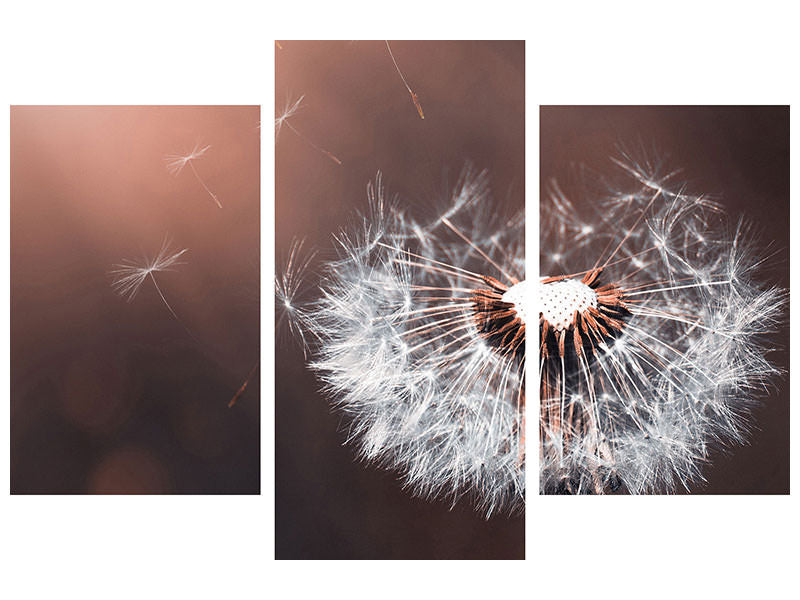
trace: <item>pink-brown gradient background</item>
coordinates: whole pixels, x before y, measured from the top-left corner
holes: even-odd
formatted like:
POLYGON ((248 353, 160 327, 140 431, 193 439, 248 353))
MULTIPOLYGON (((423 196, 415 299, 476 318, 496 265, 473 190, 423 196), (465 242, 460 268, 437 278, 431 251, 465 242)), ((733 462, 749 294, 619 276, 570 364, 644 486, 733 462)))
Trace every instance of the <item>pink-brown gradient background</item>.
MULTIPOLYGON (((276 145, 276 257, 285 256, 292 238, 305 238, 307 247, 321 251, 320 259, 332 257, 332 235, 357 225, 355 211, 366 209, 366 186, 381 169, 388 194, 399 193, 401 205, 415 215, 427 215, 433 201, 441 202, 467 160, 489 173, 495 202, 501 211, 524 207, 524 43, 483 41, 397 41, 390 44, 398 63, 422 105, 426 118, 421 120, 381 41, 283 42, 276 52, 276 102, 279 112, 287 100, 305 94, 304 106, 291 121, 305 136, 343 161, 339 166, 284 127, 276 145)), ((297 346, 280 337, 276 344, 276 552, 277 558, 524 558, 524 516, 498 516, 487 521, 464 500, 451 509, 449 503, 415 498, 402 488, 395 474, 357 461, 353 447, 344 445, 346 424, 331 408, 297 346)))
POLYGON ((235 408, 226 405, 259 357, 259 107, 30 107, 11 108, 11 491, 17 493, 259 493, 259 390, 257 374, 235 408), (171 306, 198 341, 193 340, 162 303, 150 281, 130 304, 112 292, 108 271, 121 260, 156 254, 166 234, 177 248, 188 248, 183 266, 155 276, 171 306), (188 153, 197 141, 212 147, 194 166, 224 206, 218 209, 187 167, 176 177, 167 172, 164 155, 188 153))

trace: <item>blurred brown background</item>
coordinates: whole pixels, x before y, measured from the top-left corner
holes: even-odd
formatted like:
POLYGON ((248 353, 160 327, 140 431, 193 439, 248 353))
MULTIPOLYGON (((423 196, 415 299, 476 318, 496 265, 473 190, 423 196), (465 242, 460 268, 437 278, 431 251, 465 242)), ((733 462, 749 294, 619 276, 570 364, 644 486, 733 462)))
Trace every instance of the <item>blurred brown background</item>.
MULTIPOLYGON (((399 193, 404 207, 423 215, 433 201, 442 201, 467 160, 489 172, 496 203, 507 208, 524 206, 524 42, 403 41, 389 42, 399 66, 423 107, 425 119, 421 120, 382 41, 282 42, 276 50, 276 110, 280 113, 287 100, 305 95, 303 107, 290 121, 307 138, 343 161, 340 166, 284 126, 276 145, 276 252, 279 270, 293 238, 305 238, 307 247, 321 251, 320 259, 332 257, 332 234, 356 224, 354 211, 366 208, 366 185, 382 169, 388 194, 399 193)), ((524 516, 496 516, 487 522, 464 501, 451 510, 447 502, 418 500, 402 489, 394 473, 356 462, 354 450, 345 446, 341 418, 331 410, 296 345, 279 336, 276 348, 276 557, 280 558, 524 558, 524 516)))
POLYGON ((11 493, 259 493, 259 391, 257 374, 235 408, 226 405, 259 358, 259 107, 30 107, 11 108, 11 493), (109 269, 123 260, 156 255, 166 234, 176 249, 188 248, 183 266, 155 276, 167 300, 197 341, 175 321, 148 280, 131 304, 111 291, 109 269), (194 167, 223 205, 219 210, 187 166, 177 177, 168 174, 164 156, 188 153, 196 143, 212 145, 194 167))
MULTIPOLYGON (((762 271, 763 281, 789 288, 789 108, 778 106, 678 106, 674 107, 606 106, 548 106, 540 108, 540 159, 542 195, 549 178, 556 178, 568 193, 583 184, 577 176, 580 165, 607 176, 618 170, 609 157, 619 156, 618 149, 622 145, 636 155, 663 158, 666 170, 682 169, 674 181, 687 183, 690 192, 705 194, 723 205, 733 220, 743 215, 762 230, 761 242, 772 245, 773 257, 762 271)), ((703 472, 708 482, 694 484, 691 493, 746 494, 784 494, 789 492, 789 375, 780 380, 753 415, 754 430, 748 446, 732 447, 728 453, 715 452, 703 472)), ((773 337, 778 347, 771 357, 775 364, 788 371, 789 349, 789 319, 784 329, 773 337)), ((570 199, 580 200, 575 193, 570 199)))

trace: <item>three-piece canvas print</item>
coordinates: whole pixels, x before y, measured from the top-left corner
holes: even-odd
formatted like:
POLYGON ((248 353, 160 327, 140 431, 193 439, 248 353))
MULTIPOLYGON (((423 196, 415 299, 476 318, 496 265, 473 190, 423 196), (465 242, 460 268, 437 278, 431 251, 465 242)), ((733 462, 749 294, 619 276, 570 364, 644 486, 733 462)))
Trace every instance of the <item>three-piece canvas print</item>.
MULTIPOLYGON (((788 276, 789 114, 788 106, 594 106, 526 105, 524 41, 282 41, 276 43, 274 126, 258 106, 12 106, 11 114, 11 494, 271 494, 275 500, 275 557, 281 559, 379 558, 524 559, 526 498, 540 495, 789 494, 788 276), (261 144, 274 148, 275 189, 265 189, 261 230, 261 144), (539 189, 526 184, 526 121, 536 116, 538 128, 528 130, 528 152, 538 145, 539 189), (274 365, 261 360, 261 308, 274 323, 274 365), (261 447, 274 436, 274 480, 261 481, 261 447), (261 238, 274 235, 274 264, 261 264, 261 238), (275 414, 274 431, 261 431, 261 409, 275 414), (261 398, 260 382, 274 367, 274 383, 261 398)), ((552 499, 551 511, 578 514, 573 500, 552 499)))

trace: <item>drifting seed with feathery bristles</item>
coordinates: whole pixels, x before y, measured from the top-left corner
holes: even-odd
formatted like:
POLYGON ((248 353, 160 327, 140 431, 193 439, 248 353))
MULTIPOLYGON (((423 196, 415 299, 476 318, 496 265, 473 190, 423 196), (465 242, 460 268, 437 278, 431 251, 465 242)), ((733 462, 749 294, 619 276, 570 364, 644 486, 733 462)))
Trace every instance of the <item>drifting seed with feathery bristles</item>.
POLYGON ((197 341, 195 337, 177 315, 163 293, 155 277, 155 273, 172 271, 175 267, 184 263, 179 260, 188 250, 188 248, 175 251, 171 249, 169 238, 165 236, 159 251, 152 259, 146 257, 138 261, 132 260, 125 260, 121 263, 112 266, 117 267, 109 272, 112 277, 111 287, 119 295, 126 298, 128 302, 132 302, 145 282, 150 279, 161 300, 170 313, 195 341, 197 341))
POLYGON ((177 176, 187 164, 194 176, 218 207, 223 208, 218 198, 214 192, 212 192, 200 176, 194 166, 194 161, 203 156, 212 147, 209 145, 201 146, 197 143, 189 153, 182 155, 167 155, 165 159, 167 163, 167 169, 172 175, 177 176))

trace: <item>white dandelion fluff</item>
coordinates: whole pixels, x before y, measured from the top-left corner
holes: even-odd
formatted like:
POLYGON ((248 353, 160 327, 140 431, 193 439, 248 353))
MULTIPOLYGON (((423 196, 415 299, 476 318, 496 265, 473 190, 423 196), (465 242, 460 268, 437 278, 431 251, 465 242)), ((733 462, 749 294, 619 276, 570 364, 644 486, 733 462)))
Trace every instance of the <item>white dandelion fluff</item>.
POLYGON ((165 157, 168 171, 173 175, 177 176, 187 164, 197 180, 209 195, 219 208, 223 208, 215 193, 213 193, 202 179, 195 168, 193 162, 204 155, 211 147, 210 145, 201 146, 196 143, 193 148, 189 153, 181 155, 170 154, 165 157))
POLYGON ((339 258, 325 265, 317 300, 302 307, 301 325, 309 332, 312 343, 311 368, 317 373, 334 406, 348 416, 347 439, 358 446, 361 457, 397 471, 406 485, 418 495, 456 500, 467 494, 486 515, 520 508, 524 499, 524 401, 525 318, 528 314, 524 275, 524 215, 501 218, 490 204, 486 174, 466 171, 437 217, 419 221, 385 198, 380 176, 368 188, 369 211, 359 217, 360 228, 336 235, 339 258))
POLYGON ((731 227, 718 204, 670 184, 675 173, 663 173, 654 165, 637 163, 627 158, 617 163, 625 169, 627 186, 611 188, 601 200, 592 199, 578 210, 554 182, 541 207, 540 256, 542 279, 538 282, 540 333, 540 491, 544 493, 670 492, 700 478, 712 448, 746 440, 750 408, 779 371, 768 361, 769 335, 780 325, 786 292, 758 283, 758 271, 764 261, 744 223, 731 227))
POLYGON ((186 264, 179 260, 189 249, 171 250, 169 239, 165 238, 158 253, 152 258, 145 257, 139 260, 124 259, 121 263, 113 265, 115 268, 109 272, 112 277, 111 285, 113 290, 129 302, 133 301, 144 283, 149 279, 152 283, 162 301, 171 314, 181 325, 185 327, 165 297, 155 277, 155 273, 173 271, 177 265, 186 264))

